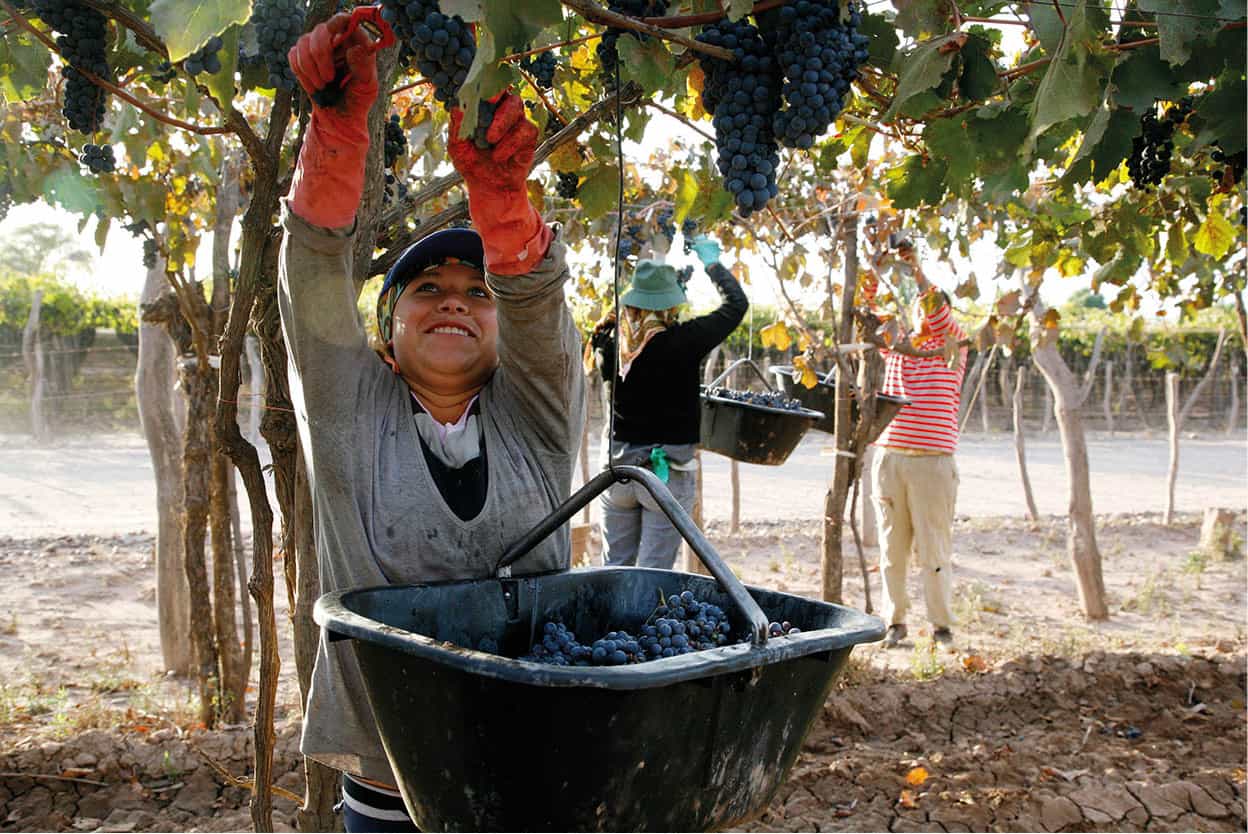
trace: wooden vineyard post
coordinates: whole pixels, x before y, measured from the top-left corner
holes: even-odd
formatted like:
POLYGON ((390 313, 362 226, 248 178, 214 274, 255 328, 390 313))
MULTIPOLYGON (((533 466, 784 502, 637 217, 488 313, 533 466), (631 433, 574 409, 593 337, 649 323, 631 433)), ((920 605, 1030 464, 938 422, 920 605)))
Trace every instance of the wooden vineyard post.
POLYGON ((1113 374, 1113 369, 1114 363, 1111 361, 1106 361, 1105 366, 1105 388, 1103 398, 1103 409, 1106 421, 1107 430, 1112 437, 1115 430, 1112 406, 1113 374))
POLYGON ((1225 432, 1228 435, 1232 435, 1240 428, 1239 423, 1240 398, 1239 391, 1240 360, 1236 356, 1231 363, 1230 383, 1231 387, 1230 395, 1231 399, 1225 432))
POLYGON ((23 334, 23 356, 30 379, 30 408, 32 433, 36 443, 45 443, 48 439, 48 429, 44 403, 45 385, 44 358, 40 330, 40 319, 43 294, 42 290, 35 290, 32 297, 30 313, 23 334))
POLYGON ((1024 433, 1025 427, 1023 405, 1023 394, 1027 372, 1026 367, 1020 364, 1017 370, 1016 381, 1014 388, 1012 400, 1013 422, 1016 456, 1029 518, 1033 521, 1039 521, 1039 516, 1029 478, 1026 461, 1024 433))

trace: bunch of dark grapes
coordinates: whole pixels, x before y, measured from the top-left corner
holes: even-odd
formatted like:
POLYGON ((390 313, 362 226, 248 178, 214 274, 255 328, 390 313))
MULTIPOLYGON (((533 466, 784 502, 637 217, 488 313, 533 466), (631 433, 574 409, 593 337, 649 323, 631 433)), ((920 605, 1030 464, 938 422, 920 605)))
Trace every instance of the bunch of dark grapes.
POLYGON ((520 65, 522 69, 531 75, 539 88, 547 90, 552 88, 554 81, 554 75, 557 64, 557 58, 553 51, 547 51, 534 56, 527 56, 521 60, 520 65))
MULTIPOLYGON (((623 33, 645 42, 648 36, 634 31, 614 28, 608 28, 597 46, 596 51, 604 77, 609 80, 613 80, 618 58, 617 41, 623 33)), ((666 15, 670 4, 669 0, 609 0, 608 9, 613 12, 632 17, 661 17, 666 15)))
POLYGON ((683 250, 686 255, 692 252, 693 244, 693 239, 697 231, 697 222, 691 219, 687 218, 682 222, 681 228, 681 232, 683 239, 683 250))
POLYGON ((113 147, 107 144, 99 145, 88 143, 84 146, 78 162, 88 167, 93 174, 110 173, 115 172, 115 160, 113 147))
POLYGON ((407 139, 400 122, 400 116, 392 113, 385 126, 384 141, 384 167, 388 169, 393 167, 400 157, 407 151, 407 139))
POLYGON ((448 17, 440 12, 437 0, 382 0, 382 17, 392 26, 398 39, 407 49, 420 72, 433 83, 437 100, 449 107, 456 105, 459 90, 475 57, 476 51, 475 37, 463 19, 457 15, 448 17))
POLYGON ((6 219, 9 212, 13 205, 12 191, 11 186, 7 184, 0 184, 0 221, 6 219))
POLYGON ((732 194, 741 215, 746 218, 754 211, 762 209, 778 192, 775 175, 779 160, 772 122, 780 102, 780 80, 771 52, 758 29, 744 20, 733 22, 724 19, 705 27, 696 40, 731 50, 737 58, 733 63, 700 54, 698 59, 706 76, 701 98, 704 108, 712 114, 718 152, 717 164, 728 191, 732 194))
POLYGON ((149 79, 154 83, 161 84, 165 84, 173 80, 176 76, 176 69, 173 64, 168 61, 161 61, 155 68, 148 73, 149 79))
POLYGON ((668 238, 669 244, 674 240, 676 229, 673 220, 673 216, 674 212, 672 206, 663 206, 657 213, 656 222, 662 234, 668 238))
POLYGON ((679 270, 677 274, 677 281, 682 289, 686 288, 693 275, 693 265, 686 265, 679 270))
POLYGON ((383 205, 390 206, 404 199, 408 193, 408 188, 404 180, 397 177, 392 173, 388 172, 385 175, 385 182, 383 190, 383 205))
POLYGON ((269 84, 283 90, 294 90, 297 82, 289 65, 288 52, 303 32, 305 27, 306 13, 303 0, 256 0, 253 10, 252 18, 259 48, 258 56, 267 64, 269 84))
POLYGON ((857 31, 861 23, 861 13, 851 2, 848 21, 841 20, 840 0, 799 0, 794 4, 783 6, 779 11, 779 26, 765 34, 779 60, 779 68, 784 74, 783 96, 785 107, 774 114, 773 131, 781 143, 788 147, 809 149, 817 137, 824 133, 839 114, 849 93, 851 83, 858 78, 858 68, 867 60, 869 39, 857 31))
POLYGON ((198 75, 202 73, 214 74, 221 71, 222 66, 218 53, 223 45, 222 37, 214 35, 201 47, 186 58, 183 64, 184 69, 192 75, 198 75))
POLYGON ((639 254, 643 245, 646 241, 643 225, 633 218, 629 218, 619 239, 618 251, 621 258, 625 258, 639 254))
POLYGON ((775 391, 760 392, 748 391, 741 391, 720 387, 705 389, 706 396, 746 404, 788 411, 802 411, 803 407, 800 401, 788 397, 781 392, 775 391))
POLYGON ((641 627, 638 635, 622 630, 612 630, 602 637, 587 644, 581 643, 562 622, 548 622, 543 626, 541 639, 522 660, 558 666, 619 666, 681 655, 725 645, 731 641, 732 627, 724 611, 718 606, 698 600, 690 590, 665 598, 641 627))
POLYGON ((143 239, 143 263, 145 268, 151 269, 156 266, 158 251, 157 245, 155 240, 150 238, 143 239))
POLYGON ((557 177, 557 187, 556 189, 558 196, 567 199, 573 199, 578 195, 580 179, 579 175, 574 172, 558 172, 557 177))
POLYGON ((1191 100, 1185 99, 1168 108, 1161 119, 1152 108, 1141 117, 1141 133, 1133 138, 1131 153, 1127 161, 1129 175, 1137 188, 1147 188, 1159 185, 1170 170, 1174 146, 1173 137, 1176 127, 1185 122, 1192 109, 1191 100))
POLYGON ((107 20, 102 14, 76 0, 34 0, 34 9, 41 19, 60 34, 57 39, 58 48, 68 65, 61 69, 65 81, 62 112, 72 129, 85 133, 92 133, 98 130, 103 121, 108 93, 87 78, 81 71, 85 71, 105 80, 113 80, 106 58, 107 20))

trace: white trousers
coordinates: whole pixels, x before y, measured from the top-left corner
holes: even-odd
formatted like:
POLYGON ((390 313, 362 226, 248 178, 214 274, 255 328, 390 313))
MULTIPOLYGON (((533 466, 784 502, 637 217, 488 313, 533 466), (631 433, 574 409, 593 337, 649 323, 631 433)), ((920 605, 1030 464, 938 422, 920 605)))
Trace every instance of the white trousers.
POLYGON ((952 455, 909 455, 886 448, 878 448, 875 455, 872 470, 881 554, 880 569, 883 581, 882 615, 889 625, 905 623, 908 610, 907 577, 911 550, 915 552, 920 570, 928 620, 936 627, 952 626, 952 528, 958 483, 957 467, 952 455))

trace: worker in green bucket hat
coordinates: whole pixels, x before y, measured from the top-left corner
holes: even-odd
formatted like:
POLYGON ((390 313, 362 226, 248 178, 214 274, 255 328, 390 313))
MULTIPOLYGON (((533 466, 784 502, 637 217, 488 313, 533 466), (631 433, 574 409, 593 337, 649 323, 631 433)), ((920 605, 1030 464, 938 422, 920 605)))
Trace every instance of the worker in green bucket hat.
MULTIPOLYGON (((586 352, 586 365, 599 367, 608 394, 614 389, 614 434, 608 438, 611 420, 604 429, 603 450, 610 449, 610 461, 617 465, 633 464, 651 467, 686 511, 692 512, 696 485, 693 456, 700 439, 700 368, 707 355, 736 329, 748 309, 748 300, 734 275, 719 263, 722 247, 704 234, 692 241, 692 247, 723 300, 713 312, 683 322, 679 319, 687 298, 680 276, 672 266, 650 259, 637 264, 627 290, 620 297, 619 345, 617 351, 615 314, 609 312, 597 326, 586 352)), ((600 498, 604 516, 605 564, 672 569, 681 541, 680 535, 642 485, 630 482, 613 484, 600 498)))

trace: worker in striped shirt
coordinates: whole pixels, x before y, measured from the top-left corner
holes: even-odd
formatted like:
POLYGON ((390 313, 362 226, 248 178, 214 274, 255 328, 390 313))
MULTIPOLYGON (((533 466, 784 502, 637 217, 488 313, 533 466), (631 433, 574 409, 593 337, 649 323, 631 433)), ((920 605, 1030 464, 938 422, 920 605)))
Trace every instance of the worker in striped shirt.
MULTIPOLYGON (((966 335, 953 318, 947 294, 930 284, 919 267, 913 246, 904 244, 897 249, 901 259, 911 265, 920 293, 915 301, 913 316, 917 329, 908 340, 909 351, 899 344, 881 349, 886 365, 882 392, 910 400, 879 437, 871 474, 877 509, 883 583, 882 613, 888 624, 884 646, 892 649, 907 637, 907 577, 910 554, 914 550, 921 571, 927 617, 933 628, 933 640, 945 644, 952 643, 952 528, 959 477, 954 457, 957 444, 960 393, 968 349, 957 346, 956 363, 945 360, 946 342, 957 345, 966 335)), ((875 279, 871 277, 865 289, 868 300, 875 298, 875 279)))

